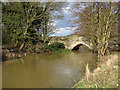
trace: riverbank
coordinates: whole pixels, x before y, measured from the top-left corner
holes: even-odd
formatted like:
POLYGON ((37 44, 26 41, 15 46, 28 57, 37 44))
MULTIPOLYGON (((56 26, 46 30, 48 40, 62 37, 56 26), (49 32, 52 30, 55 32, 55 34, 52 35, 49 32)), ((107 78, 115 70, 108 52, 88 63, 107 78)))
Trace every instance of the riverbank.
POLYGON ((103 59, 101 59, 101 62, 98 62, 98 67, 92 72, 87 71, 85 77, 72 87, 73 88, 118 88, 118 84, 119 86, 118 81, 118 53, 115 53, 107 56, 103 59))
POLYGON ((38 46, 33 50, 25 52, 27 51, 18 51, 6 49, 2 49, 2 51, 0 51, 2 54, 2 61, 10 60, 15 59, 21 58, 22 56, 26 56, 27 54, 31 55, 29 54, 34 54, 47 53, 52 54, 52 53, 56 54, 54 53, 59 54, 67 54, 73 52, 71 50, 67 49, 65 49, 65 47, 62 43, 58 43, 56 42, 50 45, 42 46, 43 47, 39 46, 38 46))

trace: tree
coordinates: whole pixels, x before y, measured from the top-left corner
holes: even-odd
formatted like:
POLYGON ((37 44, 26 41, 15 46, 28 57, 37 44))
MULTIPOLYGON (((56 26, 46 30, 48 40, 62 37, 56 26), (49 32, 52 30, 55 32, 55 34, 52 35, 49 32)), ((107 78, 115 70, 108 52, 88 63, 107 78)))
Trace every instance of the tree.
POLYGON ((63 5, 64 5, 68 4, 64 2, 45 2, 44 5, 44 9, 43 9, 45 14, 43 18, 42 27, 41 26, 43 36, 44 44, 46 41, 48 36, 52 33, 54 32, 52 32, 54 28, 52 24, 50 23, 53 23, 53 20, 60 19, 63 17, 63 16, 59 14, 60 15, 55 14, 57 13, 55 12, 60 13, 61 10, 63 5))
POLYGON ((93 3, 75 3, 74 8, 73 6, 74 11, 74 13, 73 11, 75 17, 78 17, 78 19, 74 21, 76 25, 77 23, 78 25, 78 30, 81 30, 81 35, 85 36, 87 41, 88 40, 91 44, 92 42, 93 51, 98 53, 98 57, 104 56, 108 47, 110 38, 112 37, 110 36, 114 36, 114 33, 111 32, 114 32, 118 29, 115 29, 116 26, 118 22, 117 22, 119 10, 117 4, 118 6, 118 3, 114 3, 108 2, 104 3, 100 2, 95 2, 93 3))
POLYGON ((5 4, 7 5, 3 5, 3 22, 5 26, 5 29, 9 32, 11 32, 12 40, 16 41, 15 42, 15 45, 13 46, 17 46, 19 41, 20 46, 19 50, 21 50, 25 45, 25 43, 27 43, 31 40, 29 39, 33 39, 35 40, 36 38, 34 39, 34 37, 32 37, 35 32, 34 31, 32 27, 31 29, 32 23, 36 20, 38 20, 42 18, 42 9, 43 8, 39 7, 39 3, 21 2, 11 2, 9 3, 5 4))
POLYGON ((52 18, 53 18, 52 13, 60 9, 64 3, 46 2, 47 3, 41 2, 9 2, 11 3, 7 3, 3 4, 3 22, 5 30, 3 30, 3 38, 7 32, 9 35, 10 36, 7 36, 12 38, 12 40, 10 40, 15 42, 14 47, 20 47, 19 50, 22 50, 24 46, 25 47, 31 46, 31 44, 36 44, 37 40, 38 42, 41 35, 42 36, 43 34, 44 39, 43 39, 44 41, 46 37, 51 31, 50 26, 48 29, 48 23, 50 23, 52 18))

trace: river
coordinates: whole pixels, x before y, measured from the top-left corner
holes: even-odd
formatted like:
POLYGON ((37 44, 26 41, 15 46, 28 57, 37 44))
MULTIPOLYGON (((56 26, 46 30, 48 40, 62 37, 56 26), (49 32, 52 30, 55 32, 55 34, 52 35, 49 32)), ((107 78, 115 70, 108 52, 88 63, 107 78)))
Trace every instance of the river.
POLYGON ((23 59, 16 60, 10 61, 12 62, 6 61, 8 62, 3 62, 2 69, 2 87, 5 88, 60 88, 71 87, 81 79, 84 75, 85 71, 85 67, 88 62, 88 64, 90 69, 93 70, 96 66, 97 59, 96 55, 87 50, 81 50, 77 51, 74 51, 71 53, 63 55, 59 54, 51 54, 45 53, 33 55, 28 55, 21 58, 23 59))

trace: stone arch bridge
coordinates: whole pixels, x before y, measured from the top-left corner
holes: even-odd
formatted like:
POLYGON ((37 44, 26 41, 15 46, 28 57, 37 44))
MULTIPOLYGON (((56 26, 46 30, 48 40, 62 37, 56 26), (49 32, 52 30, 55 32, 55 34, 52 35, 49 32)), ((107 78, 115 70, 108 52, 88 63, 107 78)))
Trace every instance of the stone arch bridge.
POLYGON ((50 37, 49 40, 48 46, 49 45, 55 42, 63 43, 64 44, 66 49, 71 49, 69 50, 77 49, 80 47, 78 46, 84 45, 90 49, 92 49, 92 46, 86 41, 84 41, 82 36, 72 35, 68 35, 70 36, 60 37, 50 37))

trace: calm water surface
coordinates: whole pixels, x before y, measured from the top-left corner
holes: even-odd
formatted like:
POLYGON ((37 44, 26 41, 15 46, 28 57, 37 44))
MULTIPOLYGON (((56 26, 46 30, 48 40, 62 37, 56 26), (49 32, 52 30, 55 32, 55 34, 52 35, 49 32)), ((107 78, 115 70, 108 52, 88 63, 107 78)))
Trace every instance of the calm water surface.
POLYGON ((85 70, 85 66, 88 62, 90 69, 94 69, 96 65, 97 58, 95 54, 93 54, 89 51, 83 50, 80 51, 75 51, 72 53, 64 55, 55 54, 51 54, 51 55, 46 53, 42 54, 32 55, 28 55, 24 57, 21 58, 23 59, 16 60, 9 62, 4 62, 2 66, 2 87, 5 88, 59 88, 70 87, 80 80, 84 75, 85 70))

